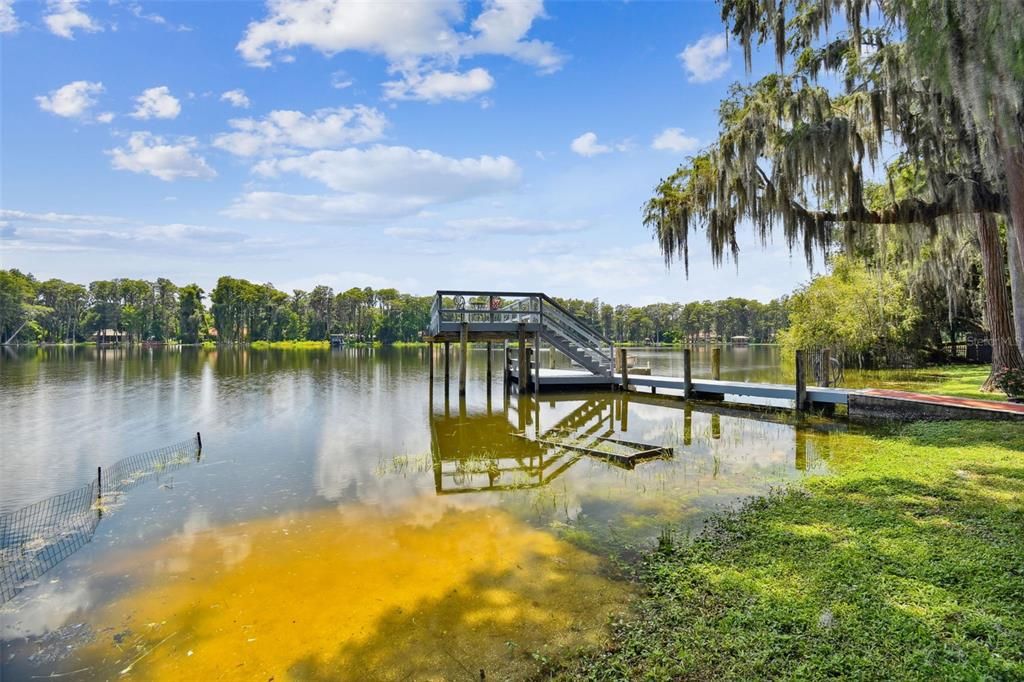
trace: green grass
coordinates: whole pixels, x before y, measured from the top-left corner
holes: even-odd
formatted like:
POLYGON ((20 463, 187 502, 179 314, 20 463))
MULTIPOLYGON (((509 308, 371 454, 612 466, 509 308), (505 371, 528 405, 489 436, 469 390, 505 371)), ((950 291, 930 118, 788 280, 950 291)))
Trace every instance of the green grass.
POLYGON ((820 444, 829 451, 833 474, 809 479, 804 486, 750 502, 738 512, 717 517, 692 544, 666 543, 639 568, 639 581, 647 589, 633 617, 615 624, 611 646, 562 663, 549 674, 560 679, 922 679, 1024 679, 1024 423, 916 423, 889 435, 832 434, 820 444))
POLYGON ((912 369, 890 370, 847 370, 843 386, 853 388, 883 388, 894 389, 978 399, 1005 400, 1007 396, 1000 392, 983 392, 979 389, 989 376, 990 365, 949 365, 912 369))
POLYGON ((257 350, 274 349, 322 349, 330 347, 330 341, 254 341, 250 343, 250 347, 257 350))

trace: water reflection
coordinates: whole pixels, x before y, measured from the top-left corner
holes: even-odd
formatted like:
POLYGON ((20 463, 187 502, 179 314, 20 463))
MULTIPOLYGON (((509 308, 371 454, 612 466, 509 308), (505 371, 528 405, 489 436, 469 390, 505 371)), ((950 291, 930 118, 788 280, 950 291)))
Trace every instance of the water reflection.
POLYGON ((629 556, 650 546, 665 528, 697 529, 708 515, 751 495, 825 467, 829 434, 798 427, 779 414, 689 405, 661 396, 614 393, 520 395, 503 391, 499 374, 488 384, 483 349, 470 352, 468 394, 444 393, 442 371, 431 386, 424 349, 381 349, 296 352, 170 349, 56 353, 49 350, 0 360, 0 414, 6 415, 0 453, 2 505, 21 506, 82 480, 126 452, 177 440, 183 427, 204 432, 203 463, 177 470, 173 486, 140 486, 100 525, 92 542, 50 572, 43 583, 22 593, 4 619, 3 657, 15 677, 58 674, 89 665, 98 677, 114 677, 144 651, 154 650, 131 670, 141 678, 205 679, 213 676, 336 678, 346 670, 363 671, 366 678, 455 676, 484 667, 494 676, 521 677, 536 669, 532 653, 599 639, 607 614, 623 602, 624 587, 608 575, 608 555, 629 556), (598 458, 535 442, 558 433, 586 439, 613 438, 674 448, 673 458, 642 462, 630 471, 598 458), (52 642, 57 656, 31 659, 52 642))

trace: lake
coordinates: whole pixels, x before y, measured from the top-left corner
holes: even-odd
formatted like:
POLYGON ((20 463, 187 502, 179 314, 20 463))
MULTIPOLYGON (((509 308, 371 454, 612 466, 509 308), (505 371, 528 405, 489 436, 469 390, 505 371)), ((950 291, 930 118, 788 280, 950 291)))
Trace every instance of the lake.
MULTIPOLYGON (((686 407, 671 398, 610 392, 522 395, 504 392, 497 350, 493 382, 486 385, 484 349, 470 352, 467 397, 458 399, 455 353, 452 391, 446 395, 440 369, 431 388, 425 348, 302 350, 45 348, 0 354, 0 512, 9 513, 88 483, 98 467, 117 472, 77 533, 49 571, 18 584, 18 594, 3 604, 3 671, 14 679, 73 673, 71 680, 127 676, 142 679, 448 679, 527 677, 558 652, 601 643, 609 618, 626 611, 635 593, 620 567, 667 538, 697 532, 709 515, 776 486, 827 469, 830 425, 796 428, 783 415, 713 406, 686 407), (673 448, 673 455, 628 467, 587 452, 538 442, 557 437, 564 443, 609 438, 673 448), (136 470, 110 468, 124 457, 181 442, 202 433, 202 452, 131 461, 136 470)), ((723 351, 722 378, 785 381, 775 347, 753 346, 723 351)), ((681 374, 682 353, 672 349, 634 349, 631 354, 658 374, 681 374)), ((700 348, 694 354, 694 376, 709 376, 710 353, 700 348)), ((54 538, 40 536, 34 549, 44 558, 54 538)))

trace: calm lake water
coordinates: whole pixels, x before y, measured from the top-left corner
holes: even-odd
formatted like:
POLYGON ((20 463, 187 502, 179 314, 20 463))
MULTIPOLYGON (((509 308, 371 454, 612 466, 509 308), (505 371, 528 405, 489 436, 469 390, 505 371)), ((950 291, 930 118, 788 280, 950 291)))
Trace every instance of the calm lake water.
MULTIPOLYGON (((467 397, 444 393, 441 370, 430 388, 426 349, 346 349, 315 351, 46 349, 0 355, 0 512, 10 512, 81 485, 127 455, 165 446, 202 432, 202 455, 151 468, 127 493, 104 498, 90 539, 1 607, 3 680, 65 673, 69 679, 479 679, 481 669, 492 679, 524 677, 561 650, 601 642, 609 616, 626 610, 634 591, 614 567, 654 545, 661 534, 697 532, 706 516, 752 495, 827 467, 828 434, 792 426, 778 416, 711 407, 687 408, 667 398, 601 392, 531 396, 505 395, 496 351, 492 386, 485 384, 485 350, 471 352, 467 397), (673 456, 625 468, 585 453, 535 442, 536 437, 581 443, 600 436, 675 448, 673 456)), ((783 381, 776 348, 755 346, 724 351, 722 378, 783 381)), ((637 348, 633 354, 659 374, 682 374, 680 351, 637 348)), ((709 352, 695 352, 695 376, 709 375, 709 352)))

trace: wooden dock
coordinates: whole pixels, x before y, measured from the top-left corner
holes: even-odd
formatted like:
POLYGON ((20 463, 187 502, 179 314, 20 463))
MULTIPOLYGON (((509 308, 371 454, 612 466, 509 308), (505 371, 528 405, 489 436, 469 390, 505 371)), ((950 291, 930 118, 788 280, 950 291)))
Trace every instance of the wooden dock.
MULTIPOLYGON (((690 379, 691 397, 715 400, 728 396, 790 401, 796 401, 796 385, 791 385, 705 379, 690 379)), ((541 383, 545 390, 571 390, 586 386, 601 386, 609 388, 622 388, 622 373, 615 373, 608 377, 599 377, 580 370, 558 369, 540 369, 541 383)), ((686 387, 686 378, 654 375, 635 375, 627 373, 628 386, 630 390, 641 387, 665 391, 676 391, 680 397, 685 397, 686 387)), ((851 391, 843 388, 806 387, 807 400, 816 405, 846 405, 851 391)), ((513 369, 512 380, 518 384, 518 371, 513 369)))
POLYGON ((850 417, 865 419, 907 420, 928 419, 1024 419, 1024 409, 995 401, 973 401, 902 392, 845 389, 827 385, 835 381, 829 370, 833 365, 827 348, 815 356, 819 386, 808 385, 808 355, 796 350, 794 381, 793 385, 721 380, 721 349, 711 349, 711 378, 692 377, 689 348, 683 350, 683 377, 663 376, 631 371, 627 348, 617 348, 608 338, 543 293, 478 291, 438 291, 434 298, 429 329, 423 335, 430 345, 430 385, 434 385, 434 344, 443 344, 444 383, 447 394, 450 376, 450 344, 459 344, 459 395, 465 395, 468 343, 481 342, 487 343, 487 386, 491 386, 493 342, 504 343, 503 373, 506 387, 515 384, 520 392, 533 391, 614 390, 635 391, 642 389, 690 400, 721 401, 728 399, 752 404, 777 406, 779 401, 799 412, 817 410, 831 415, 837 406, 845 406, 850 417), (566 355, 572 368, 555 369, 554 353, 566 355), (542 367, 541 352, 546 347, 549 367, 542 367))

